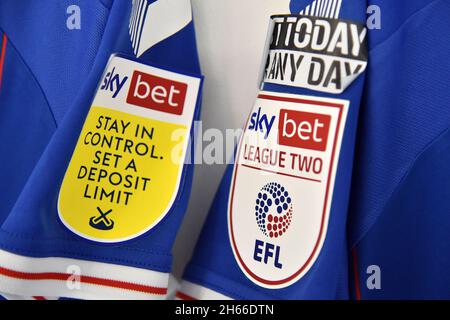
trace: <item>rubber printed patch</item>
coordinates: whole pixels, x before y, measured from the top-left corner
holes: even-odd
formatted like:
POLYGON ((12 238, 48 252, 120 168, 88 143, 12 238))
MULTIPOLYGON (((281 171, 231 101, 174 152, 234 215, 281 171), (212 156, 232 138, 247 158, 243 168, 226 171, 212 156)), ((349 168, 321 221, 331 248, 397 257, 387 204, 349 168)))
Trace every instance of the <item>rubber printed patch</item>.
POLYGON ((228 213, 228 223, 230 240, 236 260, 244 274, 253 282, 263 287, 274 289, 286 287, 298 281, 313 265, 322 247, 326 234, 342 138, 348 110, 349 102, 344 100, 261 92, 251 114, 240 142, 230 191, 228 213))
POLYGON ((114 54, 109 62, 85 122, 63 181, 59 195, 58 206, 59 217, 65 226, 78 235, 87 239, 100 242, 120 242, 134 238, 150 230, 161 221, 171 208, 179 191, 189 137, 201 83, 201 78, 177 73, 143 64, 114 54))

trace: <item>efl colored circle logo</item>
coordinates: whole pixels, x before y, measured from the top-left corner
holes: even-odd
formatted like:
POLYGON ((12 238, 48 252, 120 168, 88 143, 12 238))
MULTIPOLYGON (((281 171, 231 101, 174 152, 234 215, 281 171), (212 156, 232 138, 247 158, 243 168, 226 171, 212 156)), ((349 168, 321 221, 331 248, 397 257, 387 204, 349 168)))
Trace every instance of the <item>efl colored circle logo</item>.
POLYGON ((288 191, 279 183, 272 182, 265 185, 260 191, 257 196, 255 210, 256 221, 260 230, 261 230, 263 234, 270 238, 277 238, 283 236, 287 231, 291 223, 293 210, 292 199, 288 191))

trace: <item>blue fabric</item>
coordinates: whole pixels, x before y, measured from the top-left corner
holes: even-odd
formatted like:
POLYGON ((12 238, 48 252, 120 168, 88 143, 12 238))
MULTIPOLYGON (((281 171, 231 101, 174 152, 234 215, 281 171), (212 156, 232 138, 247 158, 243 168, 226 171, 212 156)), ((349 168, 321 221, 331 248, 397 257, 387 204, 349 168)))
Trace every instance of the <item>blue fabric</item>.
POLYGON ((54 131, 74 100, 91 69, 108 15, 108 10, 98 1, 83 0, 71 1, 18 1, 7 0, 0 2, 0 33, 7 36, 2 85, 0 89, 0 152, 3 155, 0 168, 0 181, 8 181, 8 187, 2 190, 0 205, 0 224, 6 218, 54 131), (83 15, 81 30, 69 30, 66 25, 66 7, 74 4, 79 6, 81 11, 89 14, 83 15))
POLYGON ((450 186, 449 171, 449 136, 450 118, 448 81, 450 74, 448 59, 450 52, 450 43, 445 40, 450 24, 447 18, 450 12, 450 3, 446 1, 371 1, 380 4, 387 16, 383 18, 383 31, 371 33, 380 40, 371 51, 367 83, 363 104, 358 137, 349 225, 350 246, 355 248, 358 262, 358 274, 362 299, 383 298, 449 298, 450 279, 447 271, 450 267, 449 244, 449 227, 450 219, 448 212, 450 186), (381 273, 381 290, 369 290, 366 284, 368 277, 367 268, 372 265, 380 266, 381 273), (385 23, 388 29, 396 30, 389 36, 383 36, 385 23), (393 17, 406 17, 401 21, 392 22, 393 17))
POLYGON ((2 142, 0 146, 0 153, 2 157, 0 169, 0 180, 8 183, 8 188, 2 188, 0 206, 0 223, 4 220, 11 210, 16 200, 56 127, 54 119, 45 96, 33 75, 19 55, 12 43, 6 39, 5 59, 0 96, 0 135, 2 142))
MULTIPOLYGON (((171 270, 171 250, 174 238, 185 212, 189 195, 193 172, 193 165, 186 165, 183 172, 181 187, 174 205, 164 220, 149 233, 125 244, 102 246, 79 238, 62 225, 58 218, 56 206, 59 189, 65 172, 100 79, 110 55, 117 52, 127 55, 133 55, 128 33, 128 25, 132 1, 124 0, 117 0, 112 3, 105 27, 96 26, 93 39, 85 38, 85 47, 76 48, 89 55, 97 40, 96 35, 101 33, 101 40, 93 54, 95 58, 91 62, 92 66, 84 79, 78 79, 79 90, 78 95, 64 88, 53 88, 56 101, 63 96, 69 106, 47 146, 21 192, 17 201, 2 225, 0 233, 0 248, 21 255, 36 257, 65 257, 112 263, 166 272, 171 270)), ((140 57, 144 61, 182 72, 187 72, 199 75, 200 71, 196 48, 193 23, 191 22, 176 34, 158 44, 140 57)), ((45 2, 46 9, 52 13, 59 14, 60 4, 50 0, 45 2)), ((21 30, 31 28, 38 19, 36 15, 33 23, 22 25, 21 30)), ((194 119, 199 119, 200 107, 198 102, 194 119)), ((57 86, 60 79, 56 77, 48 81, 57 86)), ((90 9, 86 6, 86 11, 81 10, 84 17, 89 16, 90 9)), ((12 2, 9 2, 9 12, 14 12, 12 2)), ((51 110, 58 114, 59 106, 51 110)), ((68 35, 59 35, 64 38, 68 35)))
POLYGON ((450 131, 448 130, 436 139, 414 162, 406 177, 399 184, 372 228, 357 246, 361 284, 361 298, 366 299, 449 299, 450 276, 447 271, 450 265, 450 258, 448 253, 450 249, 449 235, 450 221, 448 214, 450 207, 450 190, 449 186, 450 176, 450 131), (370 274, 365 272, 370 265, 376 265, 380 267, 381 275, 381 290, 369 290, 365 283, 370 274))
POLYGON ((102 2, 89 0, 37 1, 28 0, 22 1, 7 0, 0 3, 0 26, 7 35, 19 55, 35 78, 45 95, 57 123, 60 122, 79 91, 91 69, 101 40, 109 12, 102 2), (70 5, 76 5, 80 8, 81 18, 81 30, 71 30, 67 28, 66 21, 70 15, 65 12, 70 5))

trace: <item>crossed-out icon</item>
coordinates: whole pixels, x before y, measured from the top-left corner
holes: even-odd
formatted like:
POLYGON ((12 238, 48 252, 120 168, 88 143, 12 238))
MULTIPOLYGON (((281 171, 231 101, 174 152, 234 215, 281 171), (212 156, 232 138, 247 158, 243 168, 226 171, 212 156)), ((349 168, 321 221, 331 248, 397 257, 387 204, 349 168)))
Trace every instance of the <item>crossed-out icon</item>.
POLYGON ((99 207, 97 207, 99 214, 98 216, 94 216, 90 218, 89 225, 94 228, 96 229, 103 230, 109 230, 113 229, 114 225, 114 221, 110 218, 108 216, 112 211, 112 209, 108 210, 109 211, 104 211, 99 207))

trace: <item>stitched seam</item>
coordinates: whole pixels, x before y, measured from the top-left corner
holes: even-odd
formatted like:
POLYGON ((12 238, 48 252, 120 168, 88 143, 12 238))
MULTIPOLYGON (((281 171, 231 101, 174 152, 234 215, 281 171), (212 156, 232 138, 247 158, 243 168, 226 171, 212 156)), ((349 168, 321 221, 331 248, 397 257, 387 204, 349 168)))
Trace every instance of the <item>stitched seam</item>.
MULTIPOLYGON (((395 193, 399 188, 405 178, 407 177, 419 158, 427 151, 429 147, 445 133, 449 128, 444 129, 440 134, 428 144, 424 148, 414 159, 396 186, 393 190, 389 195, 385 203, 379 213, 383 212, 389 203, 391 199, 395 193)), ((371 53, 383 45, 387 42, 403 29, 404 26, 409 23, 412 19, 418 15, 423 11, 427 9, 441 0, 435 0, 418 10, 412 14, 387 38, 378 44, 370 50, 370 54, 371 53)), ((376 223, 379 218, 379 214, 373 221, 367 229, 356 239, 354 243, 351 247, 351 249, 356 248, 358 245, 376 223)))
MULTIPOLYGON (((127 259, 110 258, 101 256, 86 254, 82 254, 57 250, 55 253, 62 255, 67 255, 72 257, 63 257, 53 256, 50 258, 73 259, 79 259, 84 260, 87 262, 99 262, 97 261, 92 261, 92 259, 96 259, 109 262, 113 264, 132 264, 135 266, 139 266, 143 268, 149 269, 155 269, 166 273, 170 271, 170 267, 163 267, 160 265, 149 263, 145 263, 127 259)), ((5 245, 1 245, 1 248, 7 251, 19 252, 24 255, 33 255, 36 253, 31 250, 19 248, 12 246, 5 245)), ((40 258, 44 259, 45 257, 35 258, 37 257, 25 257, 27 258, 40 259, 40 258)))
POLYGON ((107 2, 106 4, 107 0, 99 0, 99 2, 106 10, 110 11, 111 7, 112 7, 113 3, 114 0, 109 0, 108 5, 107 2))
MULTIPOLYGON (((48 238, 44 239, 37 237, 30 237, 17 233, 12 233, 6 230, 4 230, 0 229, 0 232, 5 234, 13 238, 16 238, 24 240, 28 240, 33 241, 33 240, 44 241, 50 241, 54 240, 61 241, 61 240, 67 243, 68 244, 79 244, 79 241, 76 241, 68 239, 62 239, 57 237, 53 238, 48 238)), ((148 250, 133 248, 128 247, 130 246, 124 246, 120 249, 132 252, 139 252, 149 254, 154 254, 162 256, 171 257, 171 255, 166 253, 161 252, 163 251, 152 250, 148 250)))
POLYGON ((25 67, 32 77, 32 78, 38 87, 44 98, 51 116, 54 122, 55 127, 58 127, 54 113, 50 106, 48 99, 44 91, 36 77, 34 73, 27 64, 17 48, 14 44, 14 40, 13 42, 6 31, 2 28, 0 28, 0 30, 4 33, 8 35, 8 44, 12 47, 22 63, 25 67))

